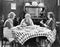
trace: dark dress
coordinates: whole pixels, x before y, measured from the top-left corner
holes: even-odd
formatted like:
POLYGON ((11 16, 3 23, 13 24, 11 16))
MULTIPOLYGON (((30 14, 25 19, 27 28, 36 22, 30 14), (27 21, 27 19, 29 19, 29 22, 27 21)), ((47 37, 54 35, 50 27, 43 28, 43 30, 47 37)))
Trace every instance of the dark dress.
POLYGON ((0 20, 0 40, 2 40, 3 34, 3 26, 4 22, 0 20))
POLYGON ((54 28, 55 30, 55 23, 52 19, 48 25, 50 27, 47 27, 53 31, 54 28))
POLYGON ((11 26, 9 22, 8 22, 7 21, 5 27, 8 27, 10 30, 11 26))

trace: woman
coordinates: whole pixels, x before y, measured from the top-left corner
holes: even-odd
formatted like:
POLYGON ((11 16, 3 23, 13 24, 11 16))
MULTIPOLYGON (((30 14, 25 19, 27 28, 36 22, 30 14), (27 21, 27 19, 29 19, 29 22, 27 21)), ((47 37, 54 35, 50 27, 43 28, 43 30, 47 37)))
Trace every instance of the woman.
POLYGON ((4 31, 3 29, 4 37, 5 37, 10 41, 14 40, 9 38, 12 38, 11 28, 13 27, 13 19, 15 18, 16 14, 14 12, 10 12, 8 15, 8 19, 5 21, 4 26, 4 31))
POLYGON ((8 15, 8 19, 5 21, 4 26, 4 27, 8 27, 10 30, 13 26, 13 21, 16 15, 14 12, 10 12, 8 15))
POLYGON ((34 25, 34 24, 31 18, 31 15, 27 13, 26 15, 25 13, 25 17, 21 22, 20 26, 30 26, 34 25))
POLYGON ((53 12, 48 12, 48 17, 47 15, 48 19, 47 22, 46 22, 49 27, 49 29, 53 30, 55 27, 55 23, 56 25, 55 21, 54 14, 53 12))
MULTIPOLYGON (((45 23, 47 24, 49 29, 53 31, 55 34, 53 35, 56 35, 55 23, 55 19, 54 14, 53 12, 48 12, 47 16, 48 18, 47 22, 45 23)), ((52 42, 51 44, 49 40, 48 42, 48 45, 46 46, 51 47, 52 46, 52 42)))

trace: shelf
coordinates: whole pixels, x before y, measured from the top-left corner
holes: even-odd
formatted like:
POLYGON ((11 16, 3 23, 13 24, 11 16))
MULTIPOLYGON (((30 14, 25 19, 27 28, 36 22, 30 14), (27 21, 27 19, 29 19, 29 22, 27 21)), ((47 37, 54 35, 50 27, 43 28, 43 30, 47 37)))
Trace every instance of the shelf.
POLYGON ((46 19, 46 18, 34 17, 31 18, 34 19, 42 19, 40 20, 46 19))
POLYGON ((31 8, 45 8, 45 7, 33 6, 26 6, 24 7, 31 8))

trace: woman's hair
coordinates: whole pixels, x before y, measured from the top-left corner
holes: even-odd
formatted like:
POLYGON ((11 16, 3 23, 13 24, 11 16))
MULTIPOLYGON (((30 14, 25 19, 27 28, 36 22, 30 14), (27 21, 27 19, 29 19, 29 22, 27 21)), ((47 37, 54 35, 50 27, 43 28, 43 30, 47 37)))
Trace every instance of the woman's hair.
POLYGON ((48 17, 49 15, 51 19, 52 18, 55 22, 55 16, 53 12, 48 12, 48 17))
POLYGON ((31 17, 31 16, 28 12, 27 14, 26 12, 25 17, 31 17))
POLYGON ((50 16, 50 18, 54 18, 54 13, 52 12, 48 12, 48 16, 50 16))
POLYGON ((52 12, 48 12, 48 16, 50 16, 50 19, 51 17, 54 24, 54 26, 56 26, 56 22, 54 13, 52 12))
POLYGON ((13 12, 11 12, 8 14, 8 18, 12 18, 16 16, 17 15, 13 12))

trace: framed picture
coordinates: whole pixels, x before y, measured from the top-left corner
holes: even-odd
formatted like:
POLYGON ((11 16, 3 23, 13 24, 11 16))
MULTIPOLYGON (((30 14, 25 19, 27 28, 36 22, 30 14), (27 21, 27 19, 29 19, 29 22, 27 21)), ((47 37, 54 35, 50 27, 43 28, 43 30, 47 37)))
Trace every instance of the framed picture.
POLYGON ((58 6, 60 6, 60 0, 58 0, 58 6))
POLYGON ((16 3, 11 3, 11 8, 12 10, 16 10, 16 3))

